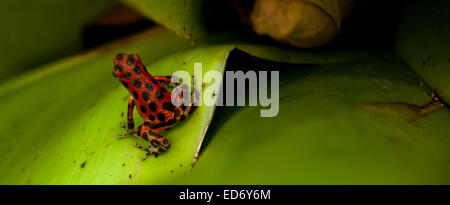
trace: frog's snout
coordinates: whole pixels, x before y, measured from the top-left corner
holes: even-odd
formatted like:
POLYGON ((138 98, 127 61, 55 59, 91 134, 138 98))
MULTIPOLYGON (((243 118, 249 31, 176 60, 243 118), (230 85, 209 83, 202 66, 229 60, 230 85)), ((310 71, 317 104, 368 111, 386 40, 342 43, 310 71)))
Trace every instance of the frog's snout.
POLYGON ((134 69, 137 73, 136 68, 140 68, 135 65, 141 65, 141 63, 140 59, 138 55, 132 53, 128 55, 123 53, 119 53, 114 56, 113 62, 114 60, 114 69, 113 73, 114 77, 119 78, 124 75, 127 77, 126 73, 130 73, 134 69))

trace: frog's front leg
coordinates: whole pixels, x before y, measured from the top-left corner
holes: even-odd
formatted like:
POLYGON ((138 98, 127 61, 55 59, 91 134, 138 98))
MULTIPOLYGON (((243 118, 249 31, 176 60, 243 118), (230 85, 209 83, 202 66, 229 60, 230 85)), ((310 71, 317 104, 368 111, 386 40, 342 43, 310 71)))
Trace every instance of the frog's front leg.
POLYGON ((132 96, 130 96, 129 99, 127 113, 127 133, 124 135, 118 135, 118 138, 121 138, 133 135, 135 134, 134 126, 133 111, 135 106, 135 102, 132 96))
POLYGON ((129 97, 129 98, 127 114, 127 133, 130 134, 134 134, 134 123, 133 114, 133 110, 135 106, 135 102, 132 96, 129 97))
POLYGON ((155 130, 151 128, 149 123, 145 123, 137 128, 137 136, 142 138, 148 141, 148 147, 143 147, 140 145, 134 142, 134 146, 139 148, 147 152, 146 156, 141 160, 143 160, 147 159, 150 155, 154 154, 156 155, 167 150, 170 146, 170 144, 168 140, 164 137, 158 134, 157 134, 155 130))
POLYGON ((147 152, 146 156, 141 159, 143 161, 145 160, 153 154, 155 154, 155 156, 160 153, 159 148, 154 146, 149 143, 149 147, 144 147, 140 145, 136 142, 135 141, 134 146, 142 150, 147 152))

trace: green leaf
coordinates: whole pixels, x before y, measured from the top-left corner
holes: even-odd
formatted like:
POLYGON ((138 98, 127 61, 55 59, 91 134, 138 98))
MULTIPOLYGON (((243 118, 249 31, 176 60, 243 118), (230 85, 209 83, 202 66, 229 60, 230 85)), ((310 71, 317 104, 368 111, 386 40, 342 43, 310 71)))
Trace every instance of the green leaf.
MULTIPOLYGON (((444 108, 411 120, 410 115, 432 100, 429 95, 431 91, 415 72, 401 61, 379 58, 368 60, 318 65, 300 64, 280 64, 280 105, 278 117, 270 118, 260 118, 261 107, 246 107, 239 109, 217 106, 216 115, 205 140, 210 141, 200 156, 199 160, 187 179, 177 183, 186 184, 446 184, 450 183, 449 169, 450 151, 450 134, 447 129, 450 118, 450 109, 444 108)), ((264 61, 252 66, 256 67, 268 64, 264 61)))
POLYGON ((1 41, 0 46, 0 55, 3 59, 0 63, 0 81, 4 81, 21 72, 58 59, 65 56, 72 55, 82 50, 82 30, 87 23, 92 20, 104 11, 111 8, 115 5, 116 1, 106 0, 93 1, 87 0, 73 0, 69 1, 47 0, 32 1, 24 0, 7 0, 2 2, 3 7, 0 7, 0 25, 2 25, 0 32, 1 41))
POLYGON ((163 0, 165 1, 157 0, 121 0, 128 4, 150 18, 163 25, 173 31, 178 35, 184 38, 189 39, 196 40, 204 38, 207 34, 203 24, 204 18, 202 15, 203 0, 163 0))
POLYGON ((404 8, 399 11, 400 20, 399 20, 396 39, 396 47, 400 56, 418 73, 424 78, 427 82, 441 97, 445 102, 450 103, 450 21, 450 17, 448 1, 442 0, 432 1, 424 3, 424 1, 410 1, 404 4, 404 8))
MULTIPOLYGON (((0 137, 1 171, 0 184, 231 184, 449 184, 450 180, 448 174, 450 158, 448 124, 450 113, 447 107, 424 112, 423 106, 431 102, 430 92, 436 89, 441 96, 446 81, 437 74, 429 74, 416 68, 413 55, 407 53, 409 46, 407 41, 397 45, 400 54, 427 82, 407 65, 390 54, 375 55, 371 53, 329 48, 322 48, 307 50, 247 43, 224 44, 223 38, 190 48, 189 42, 172 35, 153 31, 133 39, 45 66, 32 73, 12 79, 0 85, 1 129, 5 131, 0 137), (168 75, 177 70, 192 71, 194 62, 203 62, 203 71, 214 70, 222 72, 227 63, 233 62, 232 55, 235 48, 261 58, 279 62, 281 77, 279 116, 272 118, 259 118, 261 107, 219 107, 205 139, 206 143, 196 165, 186 178, 214 112, 215 107, 200 107, 192 116, 164 134, 172 143, 170 151, 156 158, 152 157, 143 162, 139 160, 146 154, 132 146, 133 142, 146 143, 133 138, 117 139, 116 135, 126 132, 119 125, 125 118, 128 92, 112 77, 112 57, 116 52, 138 53, 153 75, 168 75), (441 84, 434 83, 435 77, 441 84)), ((165 16, 160 22, 178 32, 184 32, 183 27, 190 33, 199 32, 198 36, 204 35, 199 18, 200 1, 170 1, 166 2, 126 0, 136 2, 150 2, 163 5, 166 10, 153 11, 158 8, 137 7, 165 16), (192 14, 178 16, 179 6, 185 2, 196 9, 192 14), (171 24, 172 17, 186 20, 171 24), (201 27, 188 28, 190 24, 201 27)), ((239 68, 254 68, 244 61, 238 61, 239 68)), ((445 71, 439 68, 439 72, 445 77, 445 71)), ((254 64, 260 67, 267 64, 254 64)))
MULTIPOLYGON (((172 143, 170 151, 156 158, 152 157, 143 162, 139 160, 146 154, 132 145, 135 140, 144 145, 143 140, 128 138, 119 140, 116 136, 125 132, 119 125, 125 119, 128 92, 112 77, 112 57, 116 52, 138 53, 153 75, 169 75, 178 70, 183 70, 193 73, 194 63, 199 61, 203 66, 203 72, 214 70, 223 72, 228 55, 233 49, 238 48, 258 56, 267 57, 274 60, 297 62, 299 58, 311 63, 319 61, 320 56, 327 58, 329 62, 340 62, 368 57, 350 52, 335 53, 331 52, 308 52, 296 49, 283 49, 278 47, 249 44, 232 44, 212 45, 193 48, 189 48, 189 42, 170 34, 162 34, 160 28, 126 40, 115 43, 79 56, 66 59, 38 69, 34 72, 11 80, 0 85, 0 106, 3 108, 0 129, 9 131, 0 137, 0 150, 2 155, 0 175, 7 176, 0 178, 0 184, 158 184, 173 183, 187 174, 200 146, 213 115, 215 107, 200 106, 188 119, 169 131, 163 133, 172 143)), ((143 123, 140 117, 135 123, 143 123)), ((212 86, 206 83, 205 88, 212 86)))
MULTIPOLYGON (((202 61, 206 70, 223 70, 223 64, 217 63, 225 60, 229 50, 224 47, 215 47, 185 52, 166 58, 161 58, 187 48, 190 43, 172 34, 161 34, 160 30, 148 32, 125 42, 120 42, 86 54, 67 59, 39 69, 35 73, 12 80, 0 86, 0 104, 2 111, 0 128, 5 131, 0 137, 0 150, 2 157, 0 164, 1 172, 0 184, 153 184, 164 183, 168 180, 185 175, 188 170, 214 111, 214 107, 201 107, 190 117, 172 130, 163 134, 173 142, 170 151, 156 158, 152 157, 144 161, 139 160, 146 154, 132 145, 134 141, 143 142, 132 138, 118 139, 117 135, 126 132, 118 125, 127 118, 120 113, 126 113, 128 93, 112 75, 112 58, 116 52, 138 53, 153 75, 170 75, 174 71, 191 69, 193 61, 202 61), (202 57, 203 52, 209 53, 208 58, 202 57)), ((140 117, 136 123, 143 123, 140 117)))

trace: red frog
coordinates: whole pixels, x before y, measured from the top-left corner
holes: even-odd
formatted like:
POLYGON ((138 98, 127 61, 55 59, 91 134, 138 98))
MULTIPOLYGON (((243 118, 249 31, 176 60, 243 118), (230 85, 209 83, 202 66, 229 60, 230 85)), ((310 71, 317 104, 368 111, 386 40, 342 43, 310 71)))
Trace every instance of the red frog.
POLYGON ((127 54, 120 53, 114 56, 114 69, 113 73, 114 77, 118 78, 124 87, 127 88, 130 94, 128 105, 127 124, 127 135, 134 135, 149 141, 149 147, 143 147, 136 143, 134 143, 135 146, 147 152, 146 156, 142 160, 146 159, 152 154, 156 155, 167 150, 170 146, 169 140, 159 134, 176 124, 176 123, 185 119, 195 108, 194 102, 196 98, 195 79, 194 80, 194 91, 191 98, 190 105, 185 105, 175 106, 171 99, 172 93, 167 89, 172 87, 174 92, 179 92, 179 98, 180 100, 184 91, 189 91, 186 84, 178 83, 171 83, 172 76, 152 76, 146 69, 138 55, 134 54, 127 55, 127 54), (143 124, 134 129, 133 110, 136 105, 137 111, 144 120, 143 124))

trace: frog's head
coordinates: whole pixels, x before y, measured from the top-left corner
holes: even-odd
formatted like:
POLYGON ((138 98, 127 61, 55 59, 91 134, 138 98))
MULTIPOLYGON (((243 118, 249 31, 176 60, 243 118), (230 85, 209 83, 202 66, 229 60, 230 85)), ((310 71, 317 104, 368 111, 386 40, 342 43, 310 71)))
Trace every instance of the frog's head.
POLYGON ((145 69, 142 64, 141 60, 138 55, 134 54, 130 54, 128 55, 123 53, 119 53, 114 56, 114 67, 113 74, 114 76, 122 81, 127 81, 131 79, 134 75, 140 74, 145 72, 145 69))

